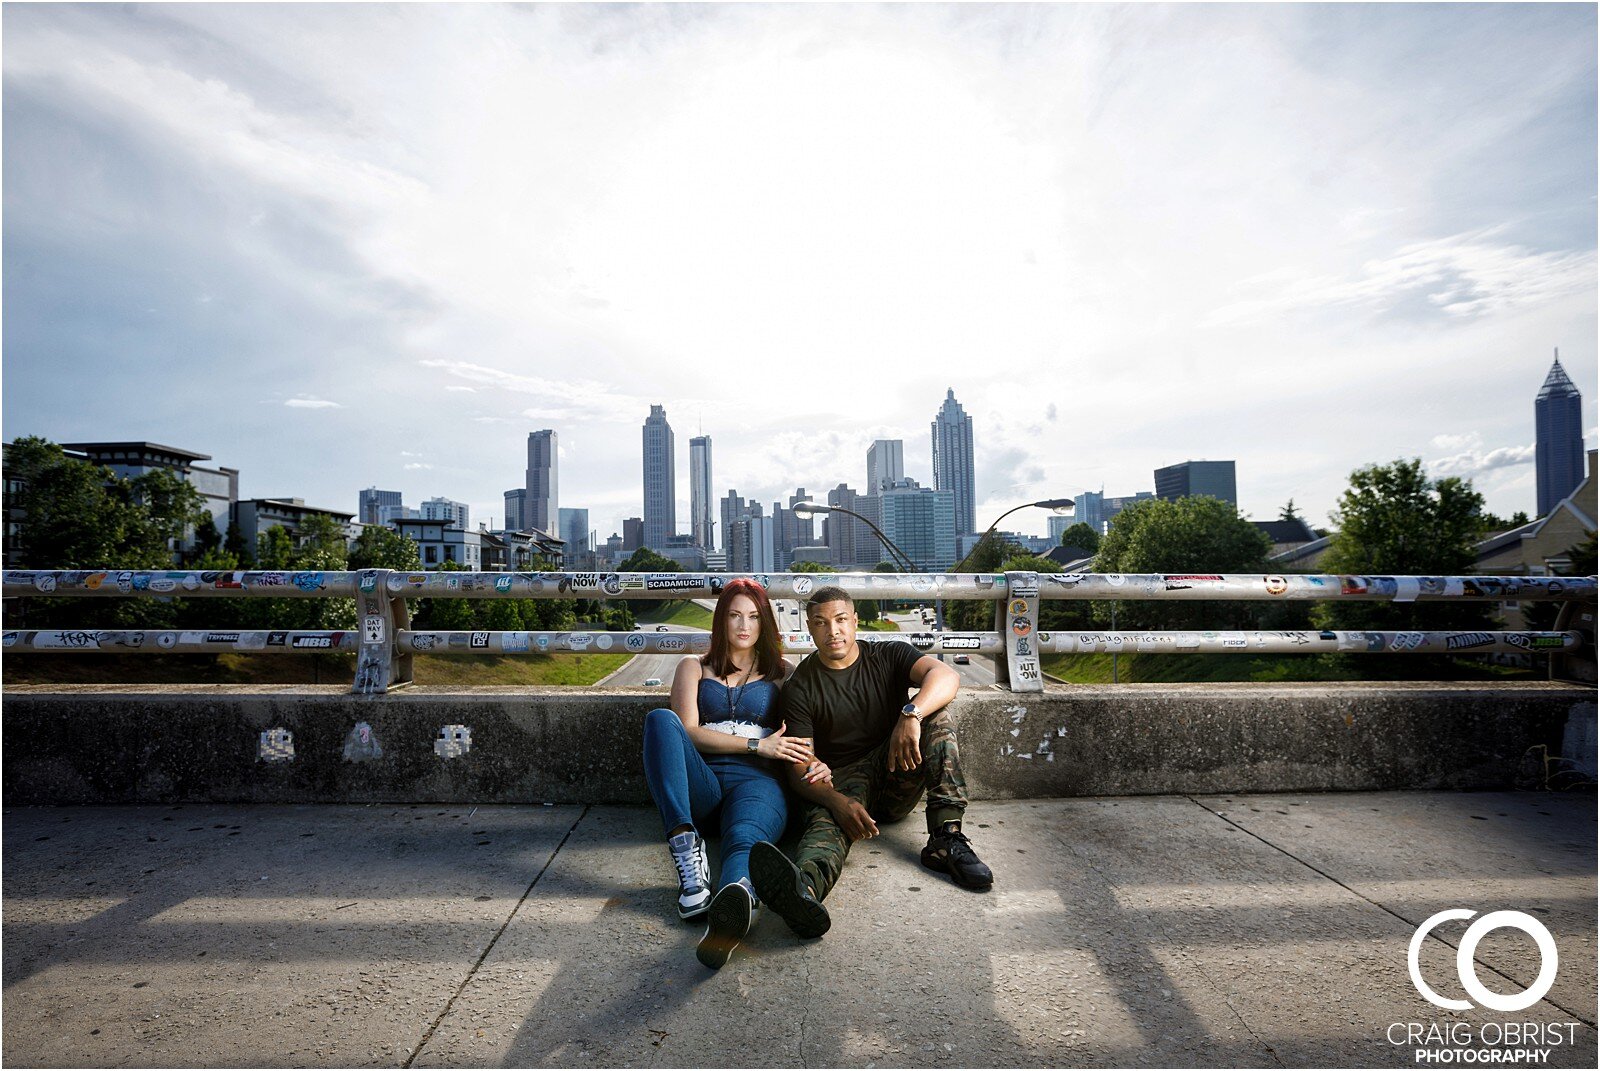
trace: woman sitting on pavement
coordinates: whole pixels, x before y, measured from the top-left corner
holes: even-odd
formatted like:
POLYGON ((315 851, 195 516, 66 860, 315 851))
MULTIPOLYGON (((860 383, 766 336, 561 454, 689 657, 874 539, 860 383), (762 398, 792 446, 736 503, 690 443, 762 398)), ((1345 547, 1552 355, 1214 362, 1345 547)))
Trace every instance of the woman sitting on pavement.
POLYGON ((758 904, 748 874, 748 855, 755 842, 780 839, 788 814, 777 763, 804 763, 809 783, 832 780, 827 766, 814 758, 809 741, 787 738, 779 721, 778 686, 793 668, 784 660, 776 621, 766 591, 754 581, 740 578, 723 586, 713 615, 711 648, 705 656, 686 655, 680 662, 671 689, 672 709, 654 709, 645 717, 644 768, 651 793, 660 811, 679 883, 678 912, 685 919, 707 916, 708 924, 695 955, 712 970, 724 965, 753 922, 758 904), (720 818, 722 860, 716 896, 711 895, 708 861, 700 828, 720 818))

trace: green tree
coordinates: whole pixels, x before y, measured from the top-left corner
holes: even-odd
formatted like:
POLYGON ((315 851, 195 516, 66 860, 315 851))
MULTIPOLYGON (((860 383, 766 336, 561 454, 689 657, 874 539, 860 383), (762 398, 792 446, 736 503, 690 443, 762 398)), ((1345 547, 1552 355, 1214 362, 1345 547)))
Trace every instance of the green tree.
POLYGON ((39 437, 25 436, 12 443, 6 453, 6 477, 23 481, 23 487, 11 504, 24 514, 22 558, 26 567, 45 569, 147 569, 171 567, 173 560, 171 542, 179 538, 204 515, 201 496, 190 484, 167 470, 153 470, 131 481, 118 477, 107 468, 67 456, 59 445, 39 437))
POLYGON ((1596 532, 1590 530, 1587 539, 1567 549, 1565 553, 1569 560, 1568 575, 1585 577, 1595 575, 1597 570, 1597 541, 1596 532))
POLYGON ((1059 545, 1080 548, 1090 554, 1094 554, 1098 551, 1101 541, 1101 534, 1085 522, 1078 522, 1064 529, 1059 545))
MULTIPOLYGON (((991 530, 985 533, 964 559, 957 563, 951 572, 994 573, 999 571, 1004 560, 1027 553, 1023 548, 991 530)), ((994 608, 989 601, 948 600, 943 607, 946 629, 960 631, 988 630, 993 628, 994 608)))
MULTIPOLYGON (((416 611, 417 628, 427 630, 465 631, 475 628, 474 600, 459 598, 429 598, 421 601, 416 611)), ((446 562, 439 565, 438 572, 465 571, 464 565, 454 562, 446 562)))
POLYGON ((254 556, 257 568, 264 570, 284 570, 290 568, 295 551, 295 544, 287 529, 278 525, 274 525, 257 534, 257 544, 254 556))
POLYGON ((366 525, 349 555, 349 569, 387 569, 405 571, 420 571, 422 565, 418 546, 415 541, 385 526, 366 525))
MULTIPOLYGON (((1262 572, 1271 546, 1268 537, 1247 520, 1231 504, 1210 496, 1188 496, 1175 500, 1145 499, 1115 515, 1097 553, 1094 571, 1106 573, 1193 573, 1218 574, 1262 572)), ((1243 628, 1252 621, 1247 602, 1158 602, 1151 600, 1119 600, 1118 629, 1192 628, 1204 625, 1215 628, 1243 628)), ((1109 622, 1112 604, 1100 602, 1095 605, 1095 619, 1109 622)))
POLYGON ((812 561, 803 561, 791 563, 789 571, 795 573, 830 573, 834 571, 831 565, 812 561))
POLYGON ((1482 514, 1480 532, 1482 536, 1509 531, 1522 526, 1528 524, 1530 519, 1525 511, 1517 511, 1508 518, 1502 518, 1495 514, 1488 512, 1482 514))
POLYGON ((1299 521, 1303 522, 1304 519, 1298 511, 1292 498, 1290 498, 1280 509, 1279 520, 1286 522, 1299 521))
POLYGON ((253 563, 252 550, 235 521, 231 520, 224 535, 223 550, 234 557, 242 568, 249 568, 253 563))
MULTIPOLYGON (((42 569, 159 569, 173 566, 173 543, 205 515, 198 492, 175 474, 159 469, 130 481, 114 475, 110 469, 67 456, 59 445, 36 436, 23 436, 6 449, 6 477, 22 481, 23 487, 8 503, 23 516, 21 565, 42 569)), ((165 627, 176 618, 175 600, 104 598, 23 599, 14 607, 7 604, 8 622, 20 619, 29 627, 165 627)))
MULTIPOLYGON (((1331 518, 1337 527, 1321 566, 1326 573, 1365 575, 1458 575, 1472 570, 1475 560, 1473 545, 1482 534, 1482 498, 1468 482, 1453 476, 1429 481, 1418 458, 1356 469, 1331 518)), ((1313 620, 1322 627, 1342 629, 1393 629, 1473 627, 1487 622, 1487 608, 1470 604, 1427 604, 1380 602, 1321 603, 1313 610, 1313 620)))
POLYGON ((639 547, 618 569, 622 572, 667 572, 682 571, 681 565, 675 561, 659 554, 647 547, 639 547))
POLYGON ((222 535, 218 530, 212 516, 207 511, 195 526, 194 543, 194 556, 196 560, 209 553, 221 549, 222 535))

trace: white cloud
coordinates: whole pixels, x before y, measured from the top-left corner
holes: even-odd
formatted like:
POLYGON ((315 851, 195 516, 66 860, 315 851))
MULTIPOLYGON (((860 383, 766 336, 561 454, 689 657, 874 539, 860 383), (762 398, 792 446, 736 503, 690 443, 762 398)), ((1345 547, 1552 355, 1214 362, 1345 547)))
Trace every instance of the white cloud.
POLYGON ((1496 469, 1532 464, 1535 460, 1536 446, 1530 445, 1503 447, 1485 452, 1470 450, 1427 462, 1429 474, 1436 477, 1447 476, 1471 477, 1496 469))
MULTIPOLYGON (((1539 307, 1570 294, 1594 291, 1596 283, 1596 259, 1593 252, 1536 252, 1520 246, 1493 241, 1493 231, 1410 244, 1390 255, 1363 263, 1354 277, 1301 277, 1271 282, 1268 296, 1245 299, 1212 311, 1202 326, 1217 326, 1255 322, 1296 312, 1389 311, 1419 298, 1440 315, 1465 319, 1492 314, 1508 314, 1539 307)), ((1243 288, 1256 289, 1261 280, 1246 280, 1243 288)))
MULTIPOLYGON (((765 500, 861 481, 871 438, 903 438, 908 474, 931 484, 927 424, 952 384, 974 420, 983 512, 1103 484, 1112 495, 1150 488, 1152 468, 1191 456, 1236 457, 1243 506, 1264 517, 1290 496, 1317 517, 1357 465, 1418 454, 1466 472, 1522 463, 1482 444, 1526 442, 1546 347, 1560 344, 1579 386, 1594 398, 1594 14, 1586 9, 1501 9, 1040 5, 396 6, 197 5, 158 7, 22 5, 6 11, 7 148, 7 190, 6 237, 30 228, 49 237, 45 248, 5 247, 49 267, 38 279, 105 277, 87 350, 136 333, 173 355, 235 352, 249 331, 214 339, 230 312, 261 308, 306 394, 289 407, 343 408, 322 398, 380 399, 391 416, 350 441, 318 440, 369 473, 314 466, 253 435, 228 458, 254 480, 331 502, 392 471, 424 427, 435 456, 472 460, 435 476, 449 498, 485 503, 521 481, 526 432, 552 426, 563 436, 562 504, 589 507, 597 529, 639 512, 640 427, 651 404, 665 404, 678 433, 678 490, 687 505, 687 438, 703 430, 715 439, 715 485, 765 500), (149 287, 124 307, 105 254, 138 233, 149 243, 149 287), (208 276, 163 299, 160 268, 193 262, 196 248, 239 277, 231 290, 208 276), (217 226, 179 243, 201 203, 217 226), (259 281, 301 288, 271 305, 259 281)), ((71 419, 38 357, 10 340, 28 322, 49 338, 50 294, 19 301, 8 274, 7 418, 71 419)), ((231 427, 217 410, 176 417, 161 438, 214 452, 231 427)), ((265 379, 236 388, 275 406, 282 390, 265 379)), ((1042 532, 1044 518, 1026 510, 1006 522, 1042 532)))
POLYGON ((305 395, 289 399, 283 403, 286 407, 312 409, 345 408, 341 403, 305 395))

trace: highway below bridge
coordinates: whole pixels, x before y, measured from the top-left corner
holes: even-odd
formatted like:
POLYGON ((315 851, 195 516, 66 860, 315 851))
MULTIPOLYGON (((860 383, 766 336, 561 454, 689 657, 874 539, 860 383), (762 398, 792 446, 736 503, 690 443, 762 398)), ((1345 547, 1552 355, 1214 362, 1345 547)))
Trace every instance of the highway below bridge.
MULTIPOLYGON (((670 690, 672 679, 682 654, 640 654, 598 683, 605 686, 658 688, 665 693, 670 690), (647 684, 653 680, 660 683, 647 684)), ((958 664, 946 659, 960 675, 962 689, 991 688, 997 683, 993 656, 974 655, 968 664, 958 664)), ((792 600, 774 600, 774 608, 781 630, 787 633, 805 631, 801 604, 792 600)), ((915 613, 896 613, 884 615, 902 632, 931 631, 915 613)), ((640 629, 703 634, 703 630, 672 624, 643 624, 640 629)), ((710 611, 715 608, 713 600, 694 600, 694 604, 710 611)), ((792 652, 787 657, 796 664, 805 656, 792 652)))

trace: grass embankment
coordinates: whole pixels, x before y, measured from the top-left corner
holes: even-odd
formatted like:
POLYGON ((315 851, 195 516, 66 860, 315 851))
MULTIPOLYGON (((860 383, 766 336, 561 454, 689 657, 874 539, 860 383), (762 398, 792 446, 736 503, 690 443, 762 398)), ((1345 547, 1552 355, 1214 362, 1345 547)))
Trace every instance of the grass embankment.
MULTIPOLYGON (((231 653, 216 655, 125 656, 111 655, 14 655, 5 659, 3 684, 349 684, 354 676, 355 655, 264 655, 231 653)), ((414 657, 414 679, 420 685, 586 686, 594 683, 630 660, 628 654, 533 655, 519 656, 483 655, 446 656, 419 654, 414 657)))
POLYGON ((713 618, 712 612, 692 602, 676 600, 652 606, 643 612, 635 608, 635 620, 642 624, 671 624, 710 631, 713 618))
MULTIPOLYGON (((1418 680, 1531 680, 1547 678, 1544 668, 1522 669, 1469 660, 1412 656, 1397 657, 1328 655, 1236 655, 1214 654, 1178 655, 1130 653, 1117 656, 1117 680, 1127 683, 1220 683, 1250 681, 1279 682, 1369 680, 1413 681, 1418 680)), ((1044 672, 1072 683, 1095 684, 1113 682, 1112 654, 1052 655, 1041 656, 1044 672)))
POLYGON ((859 623, 859 631, 900 632, 900 626, 892 621, 881 617, 877 621, 859 623))

